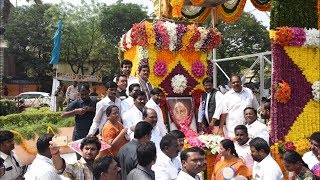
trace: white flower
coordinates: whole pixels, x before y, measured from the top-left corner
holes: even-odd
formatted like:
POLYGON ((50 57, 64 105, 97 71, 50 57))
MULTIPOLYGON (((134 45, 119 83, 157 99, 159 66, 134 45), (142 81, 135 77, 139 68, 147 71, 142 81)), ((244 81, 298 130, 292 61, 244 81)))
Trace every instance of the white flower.
POLYGON ((138 46, 138 59, 140 60, 149 58, 148 57, 148 52, 147 48, 141 47, 143 46, 138 46))
POLYGON ((125 50, 123 46, 124 36, 126 34, 123 34, 120 41, 120 45, 119 46, 122 51, 126 51, 125 50))
POLYGON ((209 134, 207 135, 201 135, 199 136, 199 140, 205 144, 206 148, 208 148, 210 150, 212 154, 216 154, 217 153, 219 149, 220 143, 224 138, 218 135, 209 134))
POLYGON ((132 29, 130 29, 126 34, 126 41, 127 47, 128 49, 132 48, 131 34, 132 29))
POLYGON ((303 46, 312 47, 319 47, 320 45, 320 31, 316 29, 312 28, 314 29, 305 29, 306 35, 306 40, 304 44, 303 45, 303 46))
POLYGON ((163 24, 167 31, 170 38, 169 49, 170 51, 174 51, 176 47, 177 41, 177 33, 176 29, 177 25, 174 23, 173 23, 166 21, 167 22, 163 22, 165 23, 163 24))
POLYGON ((186 89, 187 85, 187 79, 184 75, 178 74, 174 76, 171 80, 171 85, 173 89, 173 92, 177 94, 182 94, 185 89, 186 89))
POLYGON ((315 81, 312 86, 312 90, 313 98, 315 101, 319 101, 320 99, 320 81, 315 81))
POLYGON ((208 31, 206 28, 202 27, 198 27, 198 31, 199 31, 201 35, 200 34, 200 38, 194 45, 194 47, 196 51, 199 51, 202 46, 204 42, 204 39, 207 37, 208 31))

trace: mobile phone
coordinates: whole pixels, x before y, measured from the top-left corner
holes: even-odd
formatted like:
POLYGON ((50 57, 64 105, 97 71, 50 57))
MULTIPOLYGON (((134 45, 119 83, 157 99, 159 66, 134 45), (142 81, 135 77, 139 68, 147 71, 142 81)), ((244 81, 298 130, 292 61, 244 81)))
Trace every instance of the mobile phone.
POLYGON ((68 143, 68 136, 56 136, 52 138, 52 140, 56 145, 57 146, 61 147, 62 146, 66 146, 68 143))

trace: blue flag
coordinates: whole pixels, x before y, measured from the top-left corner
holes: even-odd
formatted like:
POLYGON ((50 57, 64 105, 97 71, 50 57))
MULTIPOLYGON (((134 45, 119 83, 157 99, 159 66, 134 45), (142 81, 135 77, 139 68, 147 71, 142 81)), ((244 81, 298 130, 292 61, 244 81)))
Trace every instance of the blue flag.
POLYGON ((60 46, 61 36, 62 24, 62 20, 60 20, 58 24, 58 29, 57 29, 53 38, 54 42, 54 45, 52 51, 52 55, 51 60, 49 64, 58 64, 60 56, 60 46))

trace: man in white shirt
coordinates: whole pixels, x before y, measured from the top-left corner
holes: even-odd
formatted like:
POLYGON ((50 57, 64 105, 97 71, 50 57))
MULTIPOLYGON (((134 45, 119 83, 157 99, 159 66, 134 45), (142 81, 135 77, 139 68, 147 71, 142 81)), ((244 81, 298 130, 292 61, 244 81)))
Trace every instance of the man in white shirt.
POLYGON ((78 92, 79 94, 78 87, 78 83, 79 82, 75 81, 74 80, 73 85, 68 86, 67 90, 66 91, 66 99, 68 104, 73 101, 77 99, 78 97, 78 92))
POLYGON ((256 137, 260 137, 263 138, 269 145, 269 136, 268 129, 266 125, 257 120, 257 110, 251 107, 246 107, 244 110, 244 115, 246 123, 246 126, 248 130, 249 137, 252 139, 256 137))
POLYGON ((200 106, 199 104, 198 120, 199 126, 201 131, 208 131, 208 129, 210 134, 211 130, 214 134, 218 134, 222 136, 223 136, 223 129, 225 121, 226 115, 226 111, 224 107, 223 98, 223 94, 219 91, 213 88, 213 82, 212 78, 208 77, 204 79, 202 83, 206 92, 202 94, 201 98, 200 106))
POLYGON ((9 180, 14 180, 22 177, 23 173, 22 175, 23 168, 22 170, 22 165, 16 155, 13 150, 15 148, 14 145, 14 135, 12 132, 5 130, 4 131, 0 131, 0 157, 4 160, 5 172, 5 173, 0 179, 9 180))
POLYGON ((257 137, 253 139, 249 142, 251 153, 254 163, 252 174, 252 178, 258 180, 282 180, 284 179, 283 174, 279 166, 275 160, 271 157, 270 152, 270 148, 267 142, 263 139, 259 137, 257 137))
POLYGON ((116 79, 117 87, 118 85, 117 92, 117 97, 119 97, 121 101, 127 98, 128 97, 127 90, 127 76, 123 74, 121 74, 117 76, 116 79))
MULTIPOLYGON (((131 74, 133 64, 132 63, 130 60, 122 60, 120 66, 121 64, 121 70, 122 74, 123 74, 127 76, 127 86, 128 87, 131 85, 132 84, 137 82, 138 80, 138 78, 134 76, 129 75, 131 74)), ((129 88, 127 88, 127 92, 128 94, 128 89, 129 88)))
POLYGON ((173 130, 168 133, 176 137, 177 139, 178 144, 178 148, 179 152, 177 157, 175 158, 174 158, 173 162, 178 170, 179 173, 182 169, 182 165, 180 155, 181 151, 183 150, 184 144, 185 135, 182 131, 178 130, 173 130))
POLYGON ((157 158, 156 162, 152 167, 152 169, 155 173, 155 180, 172 180, 177 178, 178 174, 178 170, 175 166, 172 160, 179 154, 177 138, 170 134, 166 134, 162 139, 160 143, 160 145, 161 151, 157 154, 157 158))
POLYGON ((159 88, 155 88, 150 91, 151 97, 149 101, 147 102, 145 106, 148 108, 154 109, 156 111, 157 115, 157 119, 158 119, 157 123, 157 127, 158 127, 161 133, 161 136, 164 136, 168 132, 164 123, 163 115, 162 111, 160 107, 160 105, 163 95, 164 95, 162 90, 159 88))
POLYGON ((88 135, 94 135, 98 129, 100 134, 102 131, 102 129, 107 120, 107 117, 105 112, 107 108, 111 105, 115 105, 119 107, 120 111, 121 110, 120 105, 121 101, 120 99, 116 97, 117 84, 114 82, 111 81, 106 83, 106 93, 107 93, 106 97, 99 101, 96 106, 96 111, 94 119, 89 131, 88 135))
POLYGON ((142 112, 146 102, 146 96, 145 92, 141 91, 138 91, 133 94, 134 104, 134 105, 132 108, 125 112, 122 119, 124 128, 128 128, 127 134, 129 135, 130 139, 133 139, 134 130, 135 126, 138 122, 143 121, 143 116, 142 112))
POLYGON ((252 155, 251 157, 250 144, 249 146, 250 139, 248 135, 248 131, 246 126, 242 125, 239 125, 235 127, 235 137, 236 141, 234 143, 236 151, 238 155, 244 162, 248 168, 252 171, 254 161, 253 160, 252 155))
MULTIPOLYGON (((310 136, 309 140, 310 142, 310 147, 311 151, 305 153, 302 158, 303 160, 308 166, 311 171, 314 172, 317 170, 319 171, 320 165, 319 148, 320 150, 320 132, 318 131, 319 132, 315 132, 310 136)), ((314 174, 318 176, 320 175, 318 174, 314 174)))
POLYGON ((177 179, 178 180, 196 180, 200 178, 196 175, 202 171, 202 157, 199 151, 202 150, 196 147, 191 147, 193 148, 189 148, 182 151, 180 155, 183 168, 183 170, 179 172, 177 179))
POLYGON ((121 110, 121 116, 123 119, 123 114, 127 111, 133 107, 134 103, 133 97, 132 97, 135 92, 140 91, 140 85, 138 83, 134 83, 129 86, 129 97, 121 101, 121 106, 120 104, 121 110))
POLYGON ((243 114, 243 110, 247 107, 252 107, 256 109, 258 109, 259 105, 255 96, 250 89, 243 87, 242 86, 241 78, 238 76, 232 76, 231 79, 231 83, 232 89, 227 92, 224 96, 226 110, 228 114, 227 113, 226 122, 226 130, 225 137, 229 138, 233 138, 234 136, 234 130, 235 126, 242 124, 246 123, 245 122, 243 114))
POLYGON ((24 176, 26 180, 57 180, 61 179, 59 175, 56 172, 55 168, 51 159, 52 157, 49 146, 50 145, 49 143, 52 139, 53 135, 51 134, 42 134, 38 139, 36 144, 38 153, 32 163, 29 167, 28 170, 24 176))
POLYGON ((154 109, 146 108, 143 111, 143 115, 144 121, 148 122, 149 123, 153 126, 153 128, 151 132, 151 141, 154 142, 157 149, 157 152, 159 152, 161 151, 160 146, 160 142, 162 138, 159 128, 157 126, 157 114, 155 110, 154 109))

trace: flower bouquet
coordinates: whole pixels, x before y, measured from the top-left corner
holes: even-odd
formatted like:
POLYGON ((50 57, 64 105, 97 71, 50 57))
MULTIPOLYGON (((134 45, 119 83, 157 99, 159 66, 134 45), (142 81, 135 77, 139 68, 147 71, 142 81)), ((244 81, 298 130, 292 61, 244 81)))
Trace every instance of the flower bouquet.
POLYGON ((204 143, 205 147, 213 154, 214 154, 218 153, 220 142, 225 138, 218 135, 208 134, 205 135, 201 135, 198 137, 201 142, 204 143))

